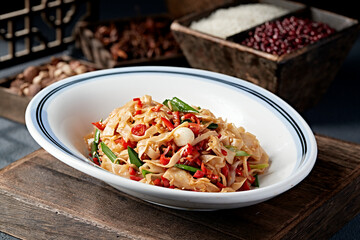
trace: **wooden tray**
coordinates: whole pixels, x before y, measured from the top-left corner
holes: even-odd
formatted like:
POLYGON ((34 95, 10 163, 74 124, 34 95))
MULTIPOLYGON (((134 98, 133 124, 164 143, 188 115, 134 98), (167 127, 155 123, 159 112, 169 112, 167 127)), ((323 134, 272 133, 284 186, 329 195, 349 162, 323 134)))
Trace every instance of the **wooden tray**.
MULTIPOLYGON (((15 74, 2 79, 0 79, 0 117, 4 117, 11 120, 24 124, 25 124, 25 114, 26 108, 30 101, 31 101, 32 97, 25 96, 21 96, 14 93, 9 90, 10 83, 15 80, 17 75, 23 72, 24 69, 21 70, 15 74)), ((66 55, 62 55, 64 56, 56 57, 62 61, 70 62, 72 60, 76 60, 89 67, 96 69, 96 66, 92 63, 79 59, 74 58, 66 55)), ((50 64, 51 60, 35 66, 38 67, 44 66, 50 64)))
MULTIPOLYGON (((357 38, 360 28, 358 20, 350 18, 312 7, 304 9, 305 5, 293 1, 267 0, 242 0, 209 9, 205 9, 201 12, 191 13, 175 20, 171 25, 171 29, 183 52, 191 68, 198 68, 226 74, 243 79, 258 85, 276 94, 290 104, 298 111, 302 112, 312 107, 319 102, 330 86, 352 46, 357 38), (317 22, 323 22, 335 29, 335 33, 313 44, 308 45, 291 53, 278 56, 263 52, 240 44, 241 35, 247 33, 250 29, 224 39, 197 31, 189 27, 191 23, 207 17, 218 9, 249 3, 267 3, 285 8, 291 12, 287 16, 293 15, 305 17, 317 22)), ((282 17, 273 19, 281 19, 282 17)))
MULTIPOLYGON (((179 47, 179 52, 169 55, 162 55, 149 58, 131 58, 124 60, 115 61, 110 50, 111 43, 107 48, 96 36, 96 29, 100 26, 108 26, 115 25, 119 30, 119 35, 124 30, 120 30, 132 23, 134 24, 145 21, 148 18, 164 23, 169 22, 169 33, 170 31, 170 25, 172 21, 172 17, 166 14, 159 14, 157 15, 153 15, 134 17, 129 17, 95 22, 83 21, 78 22, 74 31, 77 47, 80 48, 86 58, 93 63, 99 68, 108 68, 132 66, 146 66, 150 65, 161 66, 180 66, 187 67, 189 66, 185 57, 179 47)), ((133 45, 132 49, 137 49, 133 45)), ((175 38, 173 44, 176 44, 175 38)))
POLYGON ((360 212, 360 145, 321 136, 317 136, 319 152, 315 167, 307 178, 292 189, 271 200, 250 207, 209 212, 195 212, 170 209, 151 204, 124 194, 102 182, 69 167, 56 159, 41 149, 10 165, 0 171, 0 230, 16 237, 31 239, 115 239, 119 238, 142 239, 321 239, 329 237, 360 212))

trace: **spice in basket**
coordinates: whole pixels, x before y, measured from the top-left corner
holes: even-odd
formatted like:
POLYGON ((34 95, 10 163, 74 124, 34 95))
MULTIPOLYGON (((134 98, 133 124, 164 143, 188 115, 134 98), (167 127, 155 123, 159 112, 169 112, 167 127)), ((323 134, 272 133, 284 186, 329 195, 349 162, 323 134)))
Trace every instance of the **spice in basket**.
POLYGON ((112 56, 115 61, 131 60, 132 59, 153 58, 161 56, 173 56, 182 53, 170 30, 170 21, 166 19, 158 19, 149 17, 144 20, 133 20, 123 25, 119 25, 115 26, 114 24, 106 25, 102 25, 96 28, 95 37, 101 41, 107 49, 111 52, 112 56))
POLYGON ((255 3, 253 4, 245 4, 232 7, 224 9, 219 9, 213 12, 210 16, 191 23, 190 28, 195 30, 219 37, 225 39, 225 38, 245 30, 247 30, 255 26, 265 22, 284 15, 290 11, 281 7, 269 4, 261 3, 255 3))
POLYGON ((40 66, 31 66, 25 69, 22 73, 18 74, 14 80, 10 84, 9 90, 14 93, 21 96, 28 96, 32 97, 37 93, 43 88, 53 83, 63 79, 71 76, 76 75, 95 70, 95 68, 86 65, 77 60, 71 60, 67 61, 60 58, 52 58, 51 62, 47 64, 40 66))
POLYGON ((288 53, 290 53, 305 46, 316 42, 327 37, 335 32, 335 30, 324 23, 319 22, 315 22, 309 19, 292 16, 283 19, 265 23, 255 28, 255 30, 248 33, 248 37, 240 43, 242 44, 255 49, 279 56, 288 53))

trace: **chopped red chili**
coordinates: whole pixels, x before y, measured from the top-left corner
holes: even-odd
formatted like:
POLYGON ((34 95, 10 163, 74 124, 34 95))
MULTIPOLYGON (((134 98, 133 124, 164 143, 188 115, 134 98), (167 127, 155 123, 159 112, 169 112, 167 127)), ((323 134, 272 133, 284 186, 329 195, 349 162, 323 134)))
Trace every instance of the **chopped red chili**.
POLYGON ((248 171, 251 171, 251 168, 248 161, 247 163, 247 167, 248 171))
POLYGON ((192 113, 188 113, 183 116, 184 121, 185 119, 189 119, 190 120, 194 123, 200 124, 200 120, 193 114, 192 113))
POLYGON ((158 186, 162 186, 161 179, 158 178, 153 181, 154 185, 158 186))
POLYGON ((138 125, 133 126, 131 130, 131 133, 137 136, 143 136, 145 133, 147 128, 145 124, 136 124, 138 125))
POLYGON ((195 135, 198 135, 200 130, 200 124, 194 123, 189 123, 189 127, 193 132, 195 135))
POLYGON ((165 154, 162 154, 160 157, 160 163, 163 165, 167 165, 169 163, 170 159, 170 158, 165 157, 165 154))
POLYGON ((201 163, 201 170, 207 175, 211 175, 212 173, 212 171, 206 168, 204 164, 205 163, 201 163))
POLYGON ((161 177, 163 184, 164 187, 170 187, 170 183, 168 179, 167 179, 162 176, 161 177))
POLYGON ((242 169, 237 168, 235 171, 238 176, 243 176, 243 174, 242 169))
POLYGON ((136 175, 136 171, 133 167, 129 167, 129 174, 132 175, 136 175))
POLYGON ((221 167, 221 171, 223 175, 227 178, 228 177, 229 169, 229 168, 227 163, 222 169, 221 167))
POLYGON ((92 124, 100 130, 103 131, 105 128, 107 126, 100 121, 98 122, 93 122, 92 124))
POLYGON ((185 157, 192 154, 194 150, 193 146, 192 145, 188 143, 186 146, 185 150, 183 152, 182 156, 185 157))
POLYGON ((161 104, 159 104, 155 107, 151 108, 151 111, 156 112, 158 112, 163 105, 161 104))
POLYGON ((163 117, 161 117, 161 119, 168 129, 171 131, 174 129, 174 125, 167 119, 163 117))
POLYGON ((180 118, 179 111, 174 111, 176 112, 172 112, 173 117, 174 127, 175 127, 179 126, 181 121, 180 122, 180 118))
POLYGON ((240 191, 245 191, 250 190, 250 184, 247 182, 249 181, 245 181, 244 183, 239 190, 240 191))
POLYGON ((142 177, 132 176, 131 174, 130 179, 132 180, 139 181, 143 179, 142 177))
POLYGON ((250 175, 249 175, 248 179, 251 185, 252 184, 255 182, 255 177, 250 175))
POLYGON ((121 144, 123 148, 127 148, 127 146, 130 146, 132 148, 136 147, 136 143, 132 143, 129 139, 127 142, 122 138, 118 138, 120 139, 116 139, 114 142, 118 144, 121 144))
POLYGON ((134 116, 141 114, 142 114, 142 110, 136 110, 134 116))
POLYGON ((214 174, 211 174, 207 176, 208 178, 212 180, 216 180, 219 179, 219 176, 214 174))
POLYGON ((217 182, 216 185, 220 188, 225 188, 226 186, 219 182, 217 182))
POLYGON ((94 157, 93 160, 93 161, 95 164, 100 166, 100 162, 99 162, 98 158, 94 157))
POLYGON ((201 166, 202 163, 200 159, 198 158, 196 159, 195 160, 196 164, 199 166, 201 166))
POLYGON ((193 177, 197 178, 201 178, 205 176, 205 172, 198 170, 197 170, 193 176, 193 177))
POLYGON ((223 149, 221 149, 221 153, 225 156, 227 156, 227 151, 223 149))
POLYGON ((141 102, 140 98, 135 98, 132 100, 137 102, 137 106, 138 108, 142 108, 142 100, 141 102))
POLYGON ((172 148, 172 146, 170 145, 164 150, 163 155, 165 156, 169 153, 172 148))

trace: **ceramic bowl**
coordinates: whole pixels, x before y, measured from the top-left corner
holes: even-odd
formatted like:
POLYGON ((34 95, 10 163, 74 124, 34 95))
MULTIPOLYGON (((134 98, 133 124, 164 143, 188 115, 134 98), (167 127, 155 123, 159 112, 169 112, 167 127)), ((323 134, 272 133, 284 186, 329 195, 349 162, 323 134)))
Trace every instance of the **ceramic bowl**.
POLYGON ((30 102, 26 111, 26 125, 31 135, 45 150, 64 163, 76 169, 103 181, 117 189, 128 194, 156 204, 174 208, 193 210, 211 210, 243 207, 259 203, 274 197, 292 188, 306 177, 314 166, 317 154, 317 147, 315 137, 309 126, 297 112, 285 102, 275 95, 264 89, 251 83, 229 76, 208 71, 187 68, 169 67, 129 67, 106 70, 102 70, 71 77, 53 84, 39 92, 30 102), (161 102, 167 98, 178 97, 187 103, 209 109, 217 116, 227 120, 238 126, 242 126, 257 137, 270 158, 270 167, 267 172, 259 177, 260 187, 249 191, 229 193, 209 193, 177 190, 150 185, 138 182, 121 177, 102 169, 91 162, 88 158, 88 151, 83 137, 93 130, 91 123, 106 118, 113 109, 121 106, 130 100, 147 94, 151 95, 155 101, 161 102))

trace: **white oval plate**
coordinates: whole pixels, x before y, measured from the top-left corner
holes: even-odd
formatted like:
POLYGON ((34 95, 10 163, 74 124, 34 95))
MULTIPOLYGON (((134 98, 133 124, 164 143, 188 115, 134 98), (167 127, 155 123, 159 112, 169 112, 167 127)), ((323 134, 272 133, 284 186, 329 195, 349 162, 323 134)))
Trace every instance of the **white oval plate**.
POLYGON ((286 191, 296 185, 308 175, 316 161, 317 149, 315 138, 309 126, 295 110, 282 100, 268 91, 248 82, 232 77, 207 71, 193 69, 172 67, 129 67, 92 72, 68 78, 45 88, 32 99, 26 110, 26 125, 33 138, 47 151, 55 157, 71 167, 97 178, 124 192, 150 202, 169 207, 193 210, 210 210, 243 207, 262 202, 286 191), (270 156, 271 164, 267 173, 259 177, 260 188, 248 191, 231 193, 208 193, 176 190, 144 184, 121 177, 100 168, 87 159, 88 153, 83 137, 94 129, 90 123, 106 118, 113 109, 121 106, 130 100, 146 94, 151 95, 155 101, 161 102, 167 98, 178 97, 187 103, 209 109, 217 116, 234 123, 237 127, 242 126, 248 131, 256 135, 264 149, 270 156))

